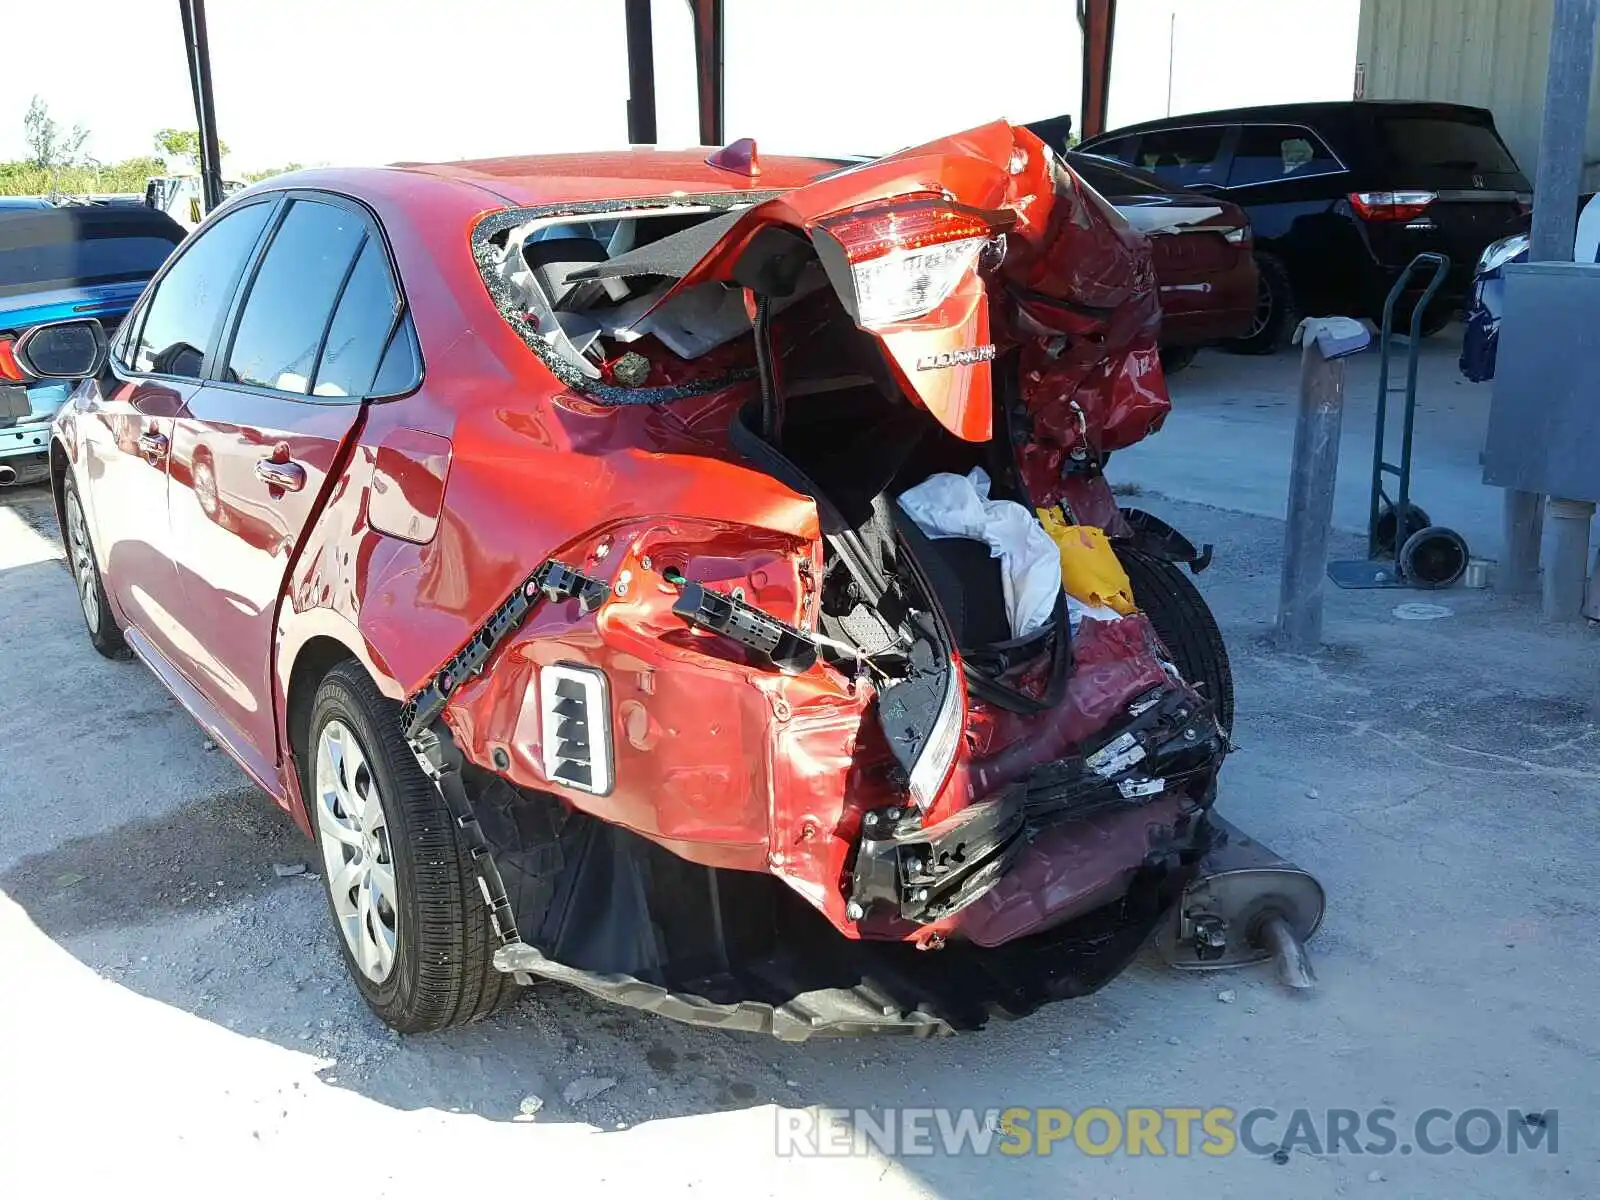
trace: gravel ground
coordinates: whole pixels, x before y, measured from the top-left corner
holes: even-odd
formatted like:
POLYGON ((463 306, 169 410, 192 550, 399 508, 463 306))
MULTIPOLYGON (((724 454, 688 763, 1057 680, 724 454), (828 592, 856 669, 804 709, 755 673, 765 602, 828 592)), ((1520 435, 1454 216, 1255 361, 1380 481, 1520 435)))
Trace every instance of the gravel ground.
POLYGON ((1278 522, 1147 497, 1142 501, 1219 550, 1202 582, 1229 639, 1238 672, 1240 750, 1224 772, 1223 812, 1324 879, 1331 909, 1313 949, 1322 984, 1309 996, 1282 991, 1263 967, 1222 975, 1179 974, 1144 960, 1098 996, 974 1035, 931 1043, 856 1041, 798 1045, 686 1028, 550 986, 527 992, 510 1012, 466 1031, 400 1040, 371 1017, 343 973, 309 845, 138 664, 104 662, 87 645, 43 494, 27 490, 0 500, 0 661, 12 686, 0 693, 0 726, 9 732, 0 773, 0 1065, 0 1195, 73 1194, 108 1184, 175 1195, 315 1192, 399 1196, 552 1183, 760 1197, 864 1186, 881 1195, 1107 1197, 1190 1192, 1237 1197, 1597 1195, 1600 1155, 1591 1120, 1600 1098, 1595 872, 1600 843, 1595 643, 1589 630, 1550 632, 1528 607, 1483 593, 1330 595, 1327 651, 1311 658, 1280 655, 1267 642, 1282 532, 1278 522), (1065 1142, 1050 1155, 778 1157, 775 1130, 814 1106, 1164 1106, 1398 1109, 1401 1125, 1428 1108, 1559 1109, 1559 1152, 1374 1156, 1295 1149, 1279 1156, 1087 1156, 1065 1142), (1395 605, 1420 599, 1449 606, 1439 621, 1398 620, 1395 605))

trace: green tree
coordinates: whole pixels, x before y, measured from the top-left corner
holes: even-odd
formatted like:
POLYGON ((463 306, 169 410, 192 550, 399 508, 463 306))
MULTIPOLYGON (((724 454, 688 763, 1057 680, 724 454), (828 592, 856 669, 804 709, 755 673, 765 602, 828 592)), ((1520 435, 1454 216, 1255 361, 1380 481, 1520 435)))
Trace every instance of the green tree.
MULTIPOLYGON (((200 136, 197 130, 181 130, 173 128, 163 128, 154 134, 154 144, 163 159, 169 161, 174 158, 187 158, 198 165, 200 154, 200 136)), ((220 155, 226 155, 230 152, 226 142, 219 140, 218 146, 220 155)))
POLYGON ((281 174, 285 174, 303 169, 303 163, 292 162, 279 167, 243 173, 243 179, 249 183, 254 183, 267 178, 281 174))
POLYGON ((35 167, 49 169, 70 165, 77 161, 90 132, 76 123, 70 131, 63 133, 55 120, 50 117, 47 104, 36 94, 31 100, 23 120, 25 141, 30 153, 29 162, 35 167))

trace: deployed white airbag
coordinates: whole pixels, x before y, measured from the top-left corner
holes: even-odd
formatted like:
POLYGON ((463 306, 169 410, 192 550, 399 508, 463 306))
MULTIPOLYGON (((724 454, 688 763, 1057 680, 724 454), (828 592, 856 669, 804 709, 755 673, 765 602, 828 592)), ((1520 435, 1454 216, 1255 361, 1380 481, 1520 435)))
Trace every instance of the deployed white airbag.
POLYGON ((1000 559, 1005 604, 1013 637, 1026 636, 1047 625, 1063 588, 1059 551, 1032 511, 1014 501, 989 499, 991 480, 982 468, 975 468, 965 477, 948 473, 935 474, 901 495, 899 505, 929 538, 961 537, 987 543, 993 557, 1000 559))

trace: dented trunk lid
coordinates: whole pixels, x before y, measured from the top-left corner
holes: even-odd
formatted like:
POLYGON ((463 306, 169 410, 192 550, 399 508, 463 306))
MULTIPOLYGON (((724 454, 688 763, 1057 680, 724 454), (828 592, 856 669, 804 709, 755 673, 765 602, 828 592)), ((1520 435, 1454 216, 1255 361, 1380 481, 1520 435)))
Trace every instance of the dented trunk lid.
POLYGON ((716 239, 657 305, 698 284, 720 280, 771 295, 794 283, 784 266, 785 252, 803 238, 809 241, 850 315, 880 345, 898 385, 954 435, 978 443, 992 437, 995 362, 1018 348, 1035 377, 1024 399, 1047 427, 1106 440, 1109 448, 1126 445, 1158 427, 1168 402, 1154 347, 1159 311, 1148 241, 1028 130, 995 122, 836 172, 723 220, 716 239), (1086 386, 1092 392, 1072 411, 1073 395, 1086 386))

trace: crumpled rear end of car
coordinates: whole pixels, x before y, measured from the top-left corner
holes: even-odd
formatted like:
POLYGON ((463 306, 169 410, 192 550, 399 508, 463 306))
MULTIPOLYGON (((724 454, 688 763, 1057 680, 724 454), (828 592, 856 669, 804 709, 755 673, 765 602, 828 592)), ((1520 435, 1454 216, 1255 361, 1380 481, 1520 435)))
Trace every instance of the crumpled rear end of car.
POLYGON ((779 1033, 948 1032, 1097 988, 1126 966, 1191 876, 1210 839, 1208 817, 1227 740, 1213 697, 1184 678, 1145 615, 1072 582, 1093 576, 1126 593, 1112 545, 1133 535, 1102 474, 1106 455, 1157 431, 1169 407, 1154 339, 1159 315, 1147 243, 1029 133, 998 122, 749 204, 684 200, 491 215, 478 225, 474 252, 503 317, 566 388, 537 434, 591 460, 598 518, 526 564, 526 580, 407 704, 408 732, 463 828, 474 836, 504 942, 496 964, 686 1020, 779 1033), (1034 629, 1012 628, 1004 563, 979 539, 929 535, 898 500, 930 478, 982 470, 993 501, 1047 520, 1072 563, 1049 617, 1034 629), (1064 537, 1073 529, 1102 530, 1114 540, 1064 537))

